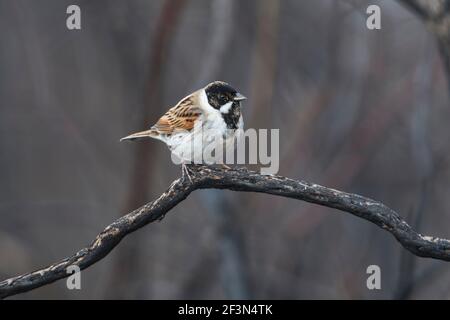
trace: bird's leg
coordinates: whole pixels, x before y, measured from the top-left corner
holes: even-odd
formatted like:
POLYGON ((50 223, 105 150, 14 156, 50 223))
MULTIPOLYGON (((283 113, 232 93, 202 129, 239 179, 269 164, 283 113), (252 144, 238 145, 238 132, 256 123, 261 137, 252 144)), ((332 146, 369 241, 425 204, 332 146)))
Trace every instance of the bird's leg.
POLYGON ((189 169, 186 163, 183 162, 182 165, 182 178, 183 180, 187 177, 192 185, 193 182, 192 179, 189 173, 189 169))

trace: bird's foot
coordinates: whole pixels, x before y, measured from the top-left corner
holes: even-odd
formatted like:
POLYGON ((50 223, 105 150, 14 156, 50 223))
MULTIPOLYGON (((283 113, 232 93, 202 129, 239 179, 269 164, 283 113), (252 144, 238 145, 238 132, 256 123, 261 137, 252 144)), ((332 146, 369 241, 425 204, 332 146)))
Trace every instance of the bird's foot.
POLYGON ((182 180, 185 181, 186 177, 192 185, 193 182, 190 174, 190 170, 188 165, 184 163, 182 163, 182 180))

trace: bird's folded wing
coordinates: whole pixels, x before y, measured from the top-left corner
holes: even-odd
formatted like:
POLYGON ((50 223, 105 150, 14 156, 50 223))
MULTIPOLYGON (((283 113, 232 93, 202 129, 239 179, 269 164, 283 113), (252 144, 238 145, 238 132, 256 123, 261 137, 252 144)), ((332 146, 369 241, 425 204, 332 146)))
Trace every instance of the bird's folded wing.
POLYGON ((180 101, 177 105, 165 113, 151 129, 156 131, 161 134, 167 134, 169 135, 181 131, 190 131, 193 129, 195 122, 201 114, 200 108, 196 105, 195 101, 192 96, 189 96, 184 99, 180 101))

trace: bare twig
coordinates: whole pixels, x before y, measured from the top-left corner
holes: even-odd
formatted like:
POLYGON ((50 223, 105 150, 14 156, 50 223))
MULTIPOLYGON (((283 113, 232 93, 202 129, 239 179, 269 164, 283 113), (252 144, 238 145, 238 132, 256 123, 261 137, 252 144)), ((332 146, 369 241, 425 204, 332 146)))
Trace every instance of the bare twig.
POLYGON ((225 170, 206 166, 192 166, 191 171, 192 184, 188 179, 179 179, 174 181, 166 192, 154 201, 118 219, 107 227, 96 238, 90 246, 82 249, 72 256, 39 270, 12 278, 0 282, 0 299, 37 288, 69 276, 65 269, 74 264, 84 270, 106 256, 125 236, 150 223, 161 219, 174 207, 188 197, 191 192, 198 189, 225 189, 243 192, 254 192, 270 194, 304 201, 344 211, 373 223, 389 232, 408 250, 418 256, 450 261, 450 240, 433 237, 423 236, 414 230, 393 210, 381 203, 365 197, 340 191, 303 181, 297 181, 279 176, 265 176, 244 168, 238 169, 225 170))
POLYGON ((423 20, 428 28, 437 38, 442 57, 446 70, 448 81, 449 92, 450 90, 450 0, 398 0, 404 5, 408 7, 423 20))

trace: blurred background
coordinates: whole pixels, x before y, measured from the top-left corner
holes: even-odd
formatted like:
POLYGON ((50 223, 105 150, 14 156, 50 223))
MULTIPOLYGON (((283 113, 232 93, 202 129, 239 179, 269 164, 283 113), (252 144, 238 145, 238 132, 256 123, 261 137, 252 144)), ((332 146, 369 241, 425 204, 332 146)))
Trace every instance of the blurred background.
MULTIPOLYGON (((419 233, 450 238, 450 148, 450 110, 446 72, 435 37, 420 19, 398 1, 299 0, 108 0, 86 1, 46 0, 0 0, 0 280, 30 271, 70 255, 91 242, 104 227, 118 217, 158 197, 180 173, 180 168, 172 165, 167 147, 160 142, 118 143, 122 136, 151 126, 165 110, 187 94, 214 80, 226 80, 249 98, 243 110, 247 128, 280 128, 280 174, 371 197, 398 211, 419 233), (381 6, 382 30, 373 31, 366 29, 366 8, 370 3, 381 6), (72 4, 80 5, 82 30, 70 31, 66 28, 66 7, 72 4)), ((127 237, 110 255, 82 273, 82 290, 67 291, 64 280, 13 298, 104 299, 233 299, 385 299, 450 298, 450 267, 444 262, 415 257, 402 248, 391 235, 368 222, 328 208, 273 196, 208 190, 197 191, 168 214, 162 222, 149 225, 127 237), (382 289, 370 291, 366 286, 366 268, 373 263, 382 267, 382 289)))

